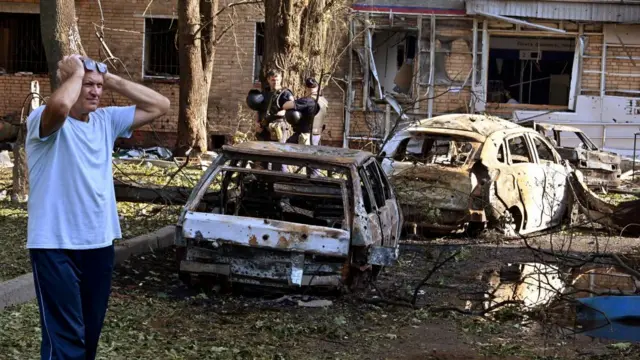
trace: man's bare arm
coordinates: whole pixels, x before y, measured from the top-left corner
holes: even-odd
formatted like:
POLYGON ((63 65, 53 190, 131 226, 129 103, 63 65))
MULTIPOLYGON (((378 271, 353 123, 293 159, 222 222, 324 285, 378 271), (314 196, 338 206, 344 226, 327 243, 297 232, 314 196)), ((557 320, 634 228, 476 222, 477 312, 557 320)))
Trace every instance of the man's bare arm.
POLYGON ((116 75, 108 73, 105 76, 105 89, 115 91, 131 100, 136 105, 136 109, 133 123, 131 127, 132 130, 139 128, 149 123, 168 112, 170 105, 169 99, 155 91, 143 85, 123 79, 116 75))
POLYGON ((71 109, 77 100, 81 92, 84 73, 84 69, 81 61, 79 55, 73 55, 71 56, 65 56, 58 64, 58 75, 61 81, 61 85, 49 98, 41 116, 39 134, 41 138, 47 137, 61 128, 71 109))

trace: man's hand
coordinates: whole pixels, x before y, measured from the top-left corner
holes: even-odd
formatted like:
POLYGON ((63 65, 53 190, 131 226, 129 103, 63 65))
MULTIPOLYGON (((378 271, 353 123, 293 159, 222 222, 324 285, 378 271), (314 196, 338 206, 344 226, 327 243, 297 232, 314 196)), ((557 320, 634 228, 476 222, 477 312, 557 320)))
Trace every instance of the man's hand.
POLYGON ((83 77, 85 72, 83 62, 82 64, 81 56, 77 54, 72 55, 63 57, 63 59, 57 63, 58 66, 57 75, 61 83, 65 82, 69 78, 74 75, 78 76, 83 77))

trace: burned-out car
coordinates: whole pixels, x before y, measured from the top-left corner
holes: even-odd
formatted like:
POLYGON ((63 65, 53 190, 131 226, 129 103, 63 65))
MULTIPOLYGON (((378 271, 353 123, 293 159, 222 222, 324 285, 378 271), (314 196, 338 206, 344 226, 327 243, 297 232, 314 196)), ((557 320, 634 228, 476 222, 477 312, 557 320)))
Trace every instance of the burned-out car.
POLYGON ((560 225, 573 201, 567 177, 572 168, 560 162, 561 158, 545 138, 533 130, 496 117, 466 114, 449 114, 426 119, 407 126, 394 133, 383 147, 379 155, 383 169, 389 177, 400 200, 407 230, 415 232, 445 233, 465 230, 474 232, 483 229, 488 225, 511 235, 525 234, 560 225))
POLYGON ((562 159, 568 160, 573 167, 581 172, 584 176, 584 183, 591 187, 596 187, 615 188, 620 186, 621 182, 621 170, 620 166, 621 162, 621 157, 617 154, 599 149, 583 131, 577 128, 569 126, 556 124, 543 123, 532 121, 527 121, 519 124, 526 127, 530 127, 542 134, 552 143, 562 159))
POLYGON ((178 248, 181 278, 188 281, 194 275, 227 280, 225 282, 281 287, 315 286, 328 287, 341 287, 363 279, 362 275, 371 275, 382 266, 391 266, 397 259, 402 216, 395 194, 374 155, 368 152, 322 146, 309 146, 271 142, 246 142, 232 146, 225 146, 193 190, 178 221, 176 229, 176 244, 178 248))

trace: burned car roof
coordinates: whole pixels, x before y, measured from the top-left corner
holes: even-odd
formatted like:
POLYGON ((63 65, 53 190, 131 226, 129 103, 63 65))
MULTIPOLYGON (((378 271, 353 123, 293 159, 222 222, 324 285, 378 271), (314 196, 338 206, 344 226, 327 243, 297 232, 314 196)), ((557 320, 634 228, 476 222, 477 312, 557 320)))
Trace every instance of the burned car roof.
POLYGON ((512 122, 494 116, 471 114, 447 114, 422 120, 407 127, 405 131, 410 132, 423 131, 430 128, 440 130, 444 129, 456 132, 464 132, 472 134, 476 134, 476 138, 481 141, 488 136, 497 131, 520 128, 521 126, 512 122))
POLYGON ((300 160, 310 160, 317 163, 327 163, 345 166, 353 165, 357 166, 362 164, 374 154, 366 151, 325 146, 311 146, 288 143, 282 143, 267 141, 249 141, 231 146, 227 145, 222 146, 223 152, 230 154, 256 155, 272 157, 288 158, 292 158, 300 160))
POLYGON ((574 127, 566 125, 548 123, 529 121, 518 123, 522 126, 531 127, 535 126, 540 128, 546 131, 557 131, 578 132, 583 132, 581 129, 574 127))

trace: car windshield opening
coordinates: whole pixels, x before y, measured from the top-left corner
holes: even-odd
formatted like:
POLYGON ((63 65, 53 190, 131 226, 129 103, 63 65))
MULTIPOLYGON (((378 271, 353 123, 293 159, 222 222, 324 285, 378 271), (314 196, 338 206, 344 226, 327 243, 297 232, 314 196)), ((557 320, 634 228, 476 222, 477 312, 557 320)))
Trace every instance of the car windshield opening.
POLYGON ((449 166, 462 166, 468 163, 479 145, 477 141, 467 137, 442 134, 426 134, 416 133, 401 142, 397 152, 394 157, 396 161, 420 163, 425 164, 435 164, 449 166))

